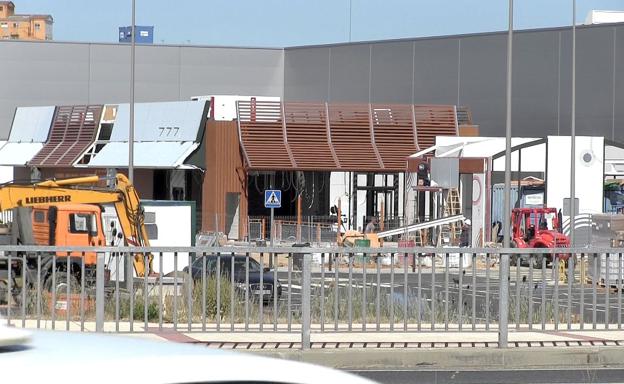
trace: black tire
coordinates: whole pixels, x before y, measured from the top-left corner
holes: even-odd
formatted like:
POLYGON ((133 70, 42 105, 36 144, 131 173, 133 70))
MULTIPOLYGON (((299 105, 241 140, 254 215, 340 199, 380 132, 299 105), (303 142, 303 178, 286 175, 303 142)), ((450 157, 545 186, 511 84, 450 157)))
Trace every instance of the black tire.
MULTIPOLYGON (((56 271, 53 282, 52 276, 52 272, 47 276, 43 284, 43 289, 48 292, 52 292, 52 288, 54 283, 56 286, 56 294, 66 294, 67 290, 67 271, 56 271)), ((81 289, 80 283, 78 279, 75 275, 70 275, 69 278, 70 289, 70 293, 79 293, 81 289)))

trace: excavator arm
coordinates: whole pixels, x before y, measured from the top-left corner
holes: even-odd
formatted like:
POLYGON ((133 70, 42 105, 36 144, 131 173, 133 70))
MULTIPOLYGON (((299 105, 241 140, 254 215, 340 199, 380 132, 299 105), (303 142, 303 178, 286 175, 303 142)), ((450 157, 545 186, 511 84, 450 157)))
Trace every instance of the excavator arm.
MULTIPOLYGON (((144 212, 135 188, 123 174, 117 174, 115 178, 116 186, 111 189, 94 186, 103 179, 97 176, 91 176, 60 180, 49 180, 32 184, 6 184, 0 187, 0 211, 21 207, 32 207, 44 205, 54 205, 67 203, 90 204, 113 204, 117 213, 121 229, 125 239, 125 244, 129 246, 148 247, 149 243, 147 232, 144 223, 144 212)), ((137 252, 134 256, 134 267, 138 277, 144 276, 146 271, 144 260, 145 255, 137 252)), ((153 256, 148 254, 149 265, 147 266, 147 274, 153 271, 152 264, 153 256)))
MULTIPOLYGON (((144 221, 144 211, 135 188, 123 174, 116 174, 116 191, 124 197, 114 204, 125 239, 126 244, 130 246, 149 247, 149 239, 144 221)), ((142 277, 153 272, 153 255, 148 254, 148 260, 147 273, 143 254, 138 253, 134 255, 134 265, 137 276, 142 277)))

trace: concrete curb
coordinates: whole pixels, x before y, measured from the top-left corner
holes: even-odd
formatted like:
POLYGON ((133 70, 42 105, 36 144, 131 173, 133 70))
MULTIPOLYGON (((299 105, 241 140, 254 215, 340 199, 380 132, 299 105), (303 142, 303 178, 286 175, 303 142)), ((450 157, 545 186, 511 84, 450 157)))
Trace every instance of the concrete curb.
POLYGON ((428 370, 487 370, 516 369, 570 369, 599 368, 624 368, 624 348, 619 347, 547 348, 517 348, 504 350, 494 349, 471 349, 459 348, 400 350, 329 350, 251 351, 259 355, 311 363, 339 369, 356 370, 372 370, 376 369, 393 370, 409 369, 428 370))

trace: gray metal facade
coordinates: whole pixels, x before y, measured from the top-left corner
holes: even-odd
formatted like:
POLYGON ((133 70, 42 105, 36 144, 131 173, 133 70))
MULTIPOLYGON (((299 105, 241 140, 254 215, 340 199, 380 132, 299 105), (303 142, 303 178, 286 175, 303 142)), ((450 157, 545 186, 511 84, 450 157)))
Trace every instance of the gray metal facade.
MULTIPOLYGON (((471 109, 475 123, 481 125, 481 135, 503 136, 505 128, 506 32, 382 42, 346 44, 285 49, 285 100, 314 100, 372 102, 437 103, 465 105, 471 109)), ((548 135, 569 135, 571 106, 571 28, 524 31, 514 33, 513 94, 513 136, 540 137, 548 135)), ((624 122, 624 24, 585 26, 577 28, 577 134, 600 135, 619 141, 624 141, 624 130, 618 129, 624 122)))
MULTIPOLYGON (((0 139, 7 139, 16 107, 23 106, 112 103, 129 102, 130 46, 121 44, 110 44, 0 41, 0 69, 3 90, 0 94, 0 139)), ((284 51, 279 49, 229 48, 182 46, 137 46, 136 65, 136 102, 188 100, 193 96, 216 94, 232 94, 270 96, 281 96, 283 91, 283 61, 284 51)))
MULTIPOLYGON (((491 33, 433 38, 279 49, 227 48, 185 46, 139 46, 137 50, 137 74, 136 95, 139 102, 185 100, 194 95, 225 94, 283 96, 286 100, 348 102, 444 103, 469 106, 483 135, 502 136, 504 132, 505 108, 506 33, 491 33)), ((4 90, 0 96, 0 139, 6 139, 15 107, 22 106, 128 102, 129 46, 117 44, 0 41, 0 71, 3 75, 4 90)), ((515 136, 538 137, 569 134, 571 99, 571 28, 516 32, 514 41, 513 130, 515 136)), ((577 134, 600 135, 624 142, 624 130, 618 129, 624 122, 624 24, 578 27, 577 34, 577 134)))

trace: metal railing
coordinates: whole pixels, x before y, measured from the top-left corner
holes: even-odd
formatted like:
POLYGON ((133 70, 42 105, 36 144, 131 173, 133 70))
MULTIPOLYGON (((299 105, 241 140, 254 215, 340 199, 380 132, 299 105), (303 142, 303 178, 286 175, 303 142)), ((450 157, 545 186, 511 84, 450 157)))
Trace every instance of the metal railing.
POLYGON ((519 331, 590 330, 622 329, 622 281, 624 248, 537 249, 409 248, 186 248, 98 248, 94 248, 20 247, 4 247, 0 249, 0 313, 7 323, 21 327, 113 332, 150 332, 155 329, 174 329, 186 332, 301 332, 304 347, 312 332, 436 332, 440 331, 481 332, 498 330, 498 304, 501 299, 509 308, 509 328, 519 331), (153 269, 164 273, 154 276, 135 277, 131 284, 124 281, 123 267, 128 256, 152 264, 153 269), (510 255, 509 281, 500 281, 499 260, 504 253, 510 255), (502 284, 509 284, 509 297, 499 297, 502 284), (173 271, 163 271, 163 265, 170 265, 173 258, 173 271))
POLYGON ((271 226, 270 217, 266 216, 249 217, 249 241, 270 239, 272 232, 274 235, 274 241, 288 243, 308 243, 316 245, 324 244, 325 245, 331 244, 335 245, 337 225, 335 217, 327 216, 306 216, 302 217, 301 222, 297 222, 297 217, 283 216, 274 217, 274 228, 271 232, 271 226))

